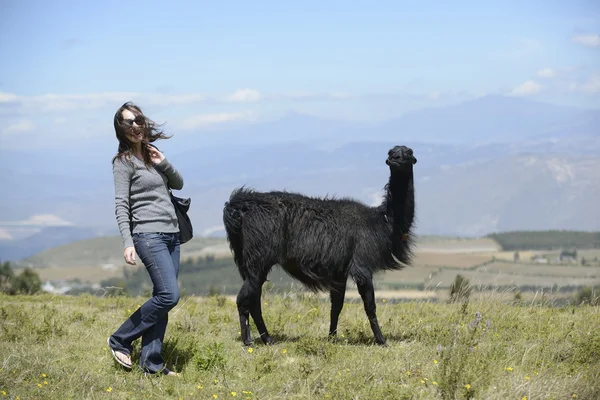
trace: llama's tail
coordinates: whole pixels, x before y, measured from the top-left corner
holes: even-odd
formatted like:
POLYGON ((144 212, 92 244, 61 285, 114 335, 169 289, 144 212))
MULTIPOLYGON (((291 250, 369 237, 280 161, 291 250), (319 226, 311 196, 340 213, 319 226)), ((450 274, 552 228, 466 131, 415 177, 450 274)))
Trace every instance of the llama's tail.
POLYGON ((243 261, 243 241, 242 218, 242 211, 235 206, 231 201, 225 203, 223 211, 223 221, 226 232, 229 245, 234 257, 234 260, 243 279, 245 275, 242 273, 243 261))

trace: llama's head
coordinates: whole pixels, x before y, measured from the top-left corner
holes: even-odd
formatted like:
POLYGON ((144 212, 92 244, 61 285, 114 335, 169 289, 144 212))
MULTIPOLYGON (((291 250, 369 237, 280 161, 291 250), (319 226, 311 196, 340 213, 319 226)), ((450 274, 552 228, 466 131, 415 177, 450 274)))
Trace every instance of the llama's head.
POLYGON ((395 169, 402 170, 406 169, 417 163, 417 159, 414 157, 412 149, 406 146, 395 146, 394 148, 390 149, 388 153, 388 157, 386 160, 386 164, 390 166, 391 169, 395 169))

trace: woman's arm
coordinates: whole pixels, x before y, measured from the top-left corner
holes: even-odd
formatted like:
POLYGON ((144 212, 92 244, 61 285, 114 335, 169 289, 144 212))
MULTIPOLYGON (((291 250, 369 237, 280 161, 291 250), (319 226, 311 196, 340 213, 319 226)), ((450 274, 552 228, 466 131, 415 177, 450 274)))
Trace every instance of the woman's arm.
POLYGON ((163 173, 167 177, 168 181, 168 186, 172 189, 179 190, 183 188, 183 179, 181 175, 177 170, 165 157, 154 145, 149 144, 148 147, 150 154, 151 161, 153 162, 156 169, 163 173))
POLYGON ((130 197, 130 184, 133 171, 132 167, 118 157, 113 164, 114 189, 115 195, 115 213, 118 226, 122 237, 124 249, 134 246, 132 237, 131 228, 130 197))
POLYGON ((155 166, 158 170, 165 174, 168 179, 168 185, 171 189, 180 190, 183 188, 183 180, 182 176, 176 168, 165 158, 155 166))

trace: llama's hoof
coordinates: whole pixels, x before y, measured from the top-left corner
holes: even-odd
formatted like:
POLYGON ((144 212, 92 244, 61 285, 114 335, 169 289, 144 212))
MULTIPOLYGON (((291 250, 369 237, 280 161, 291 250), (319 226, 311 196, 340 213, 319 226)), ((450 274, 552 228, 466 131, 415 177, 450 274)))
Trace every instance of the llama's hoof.
POLYGON ((271 337, 267 337, 262 339, 264 344, 267 345, 271 345, 275 344, 275 342, 271 337))

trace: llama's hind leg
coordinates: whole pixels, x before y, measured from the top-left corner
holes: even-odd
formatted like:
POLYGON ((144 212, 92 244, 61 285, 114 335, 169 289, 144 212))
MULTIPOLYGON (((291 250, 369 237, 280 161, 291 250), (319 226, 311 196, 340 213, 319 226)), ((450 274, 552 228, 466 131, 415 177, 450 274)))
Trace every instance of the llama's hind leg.
POLYGON ((249 316, 251 315, 257 328, 262 341, 266 344, 272 343, 273 341, 268 332, 262 316, 261 299, 262 286, 266 278, 266 274, 258 277, 253 276, 246 278, 243 285, 238 294, 237 299, 237 304, 239 315, 242 339, 245 345, 249 346, 252 342, 250 333, 249 316))
POLYGON ((273 344, 273 340, 270 336, 267 330, 262 314, 261 298, 262 290, 262 286, 265 280, 262 280, 258 287, 258 292, 256 297, 250 309, 251 314, 263 343, 268 345, 273 344))
POLYGON ((245 279, 243 284, 237 296, 236 300, 239 316, 241 336, 244 345, 249 346, 252 342, 250 334, 250 328, 249 323, 250 311, 253 294, 253 290, 249 280, 245 279))
POLYGON ((376 306, 372 278, 358 280, 357 284, 358 290, 364 303, 364 307, 372 329, 376 343, 385 346, 386 342, 379 326, 376 314, 376 306))
POLYGON ((345 295, 346 285, 346 279, 344 279, 335 283, 330 290, 331 309, 330 316, 330 321, 329 338, 335 337, 337 333, 337 328, 339 317, 343 307, 345 295))

